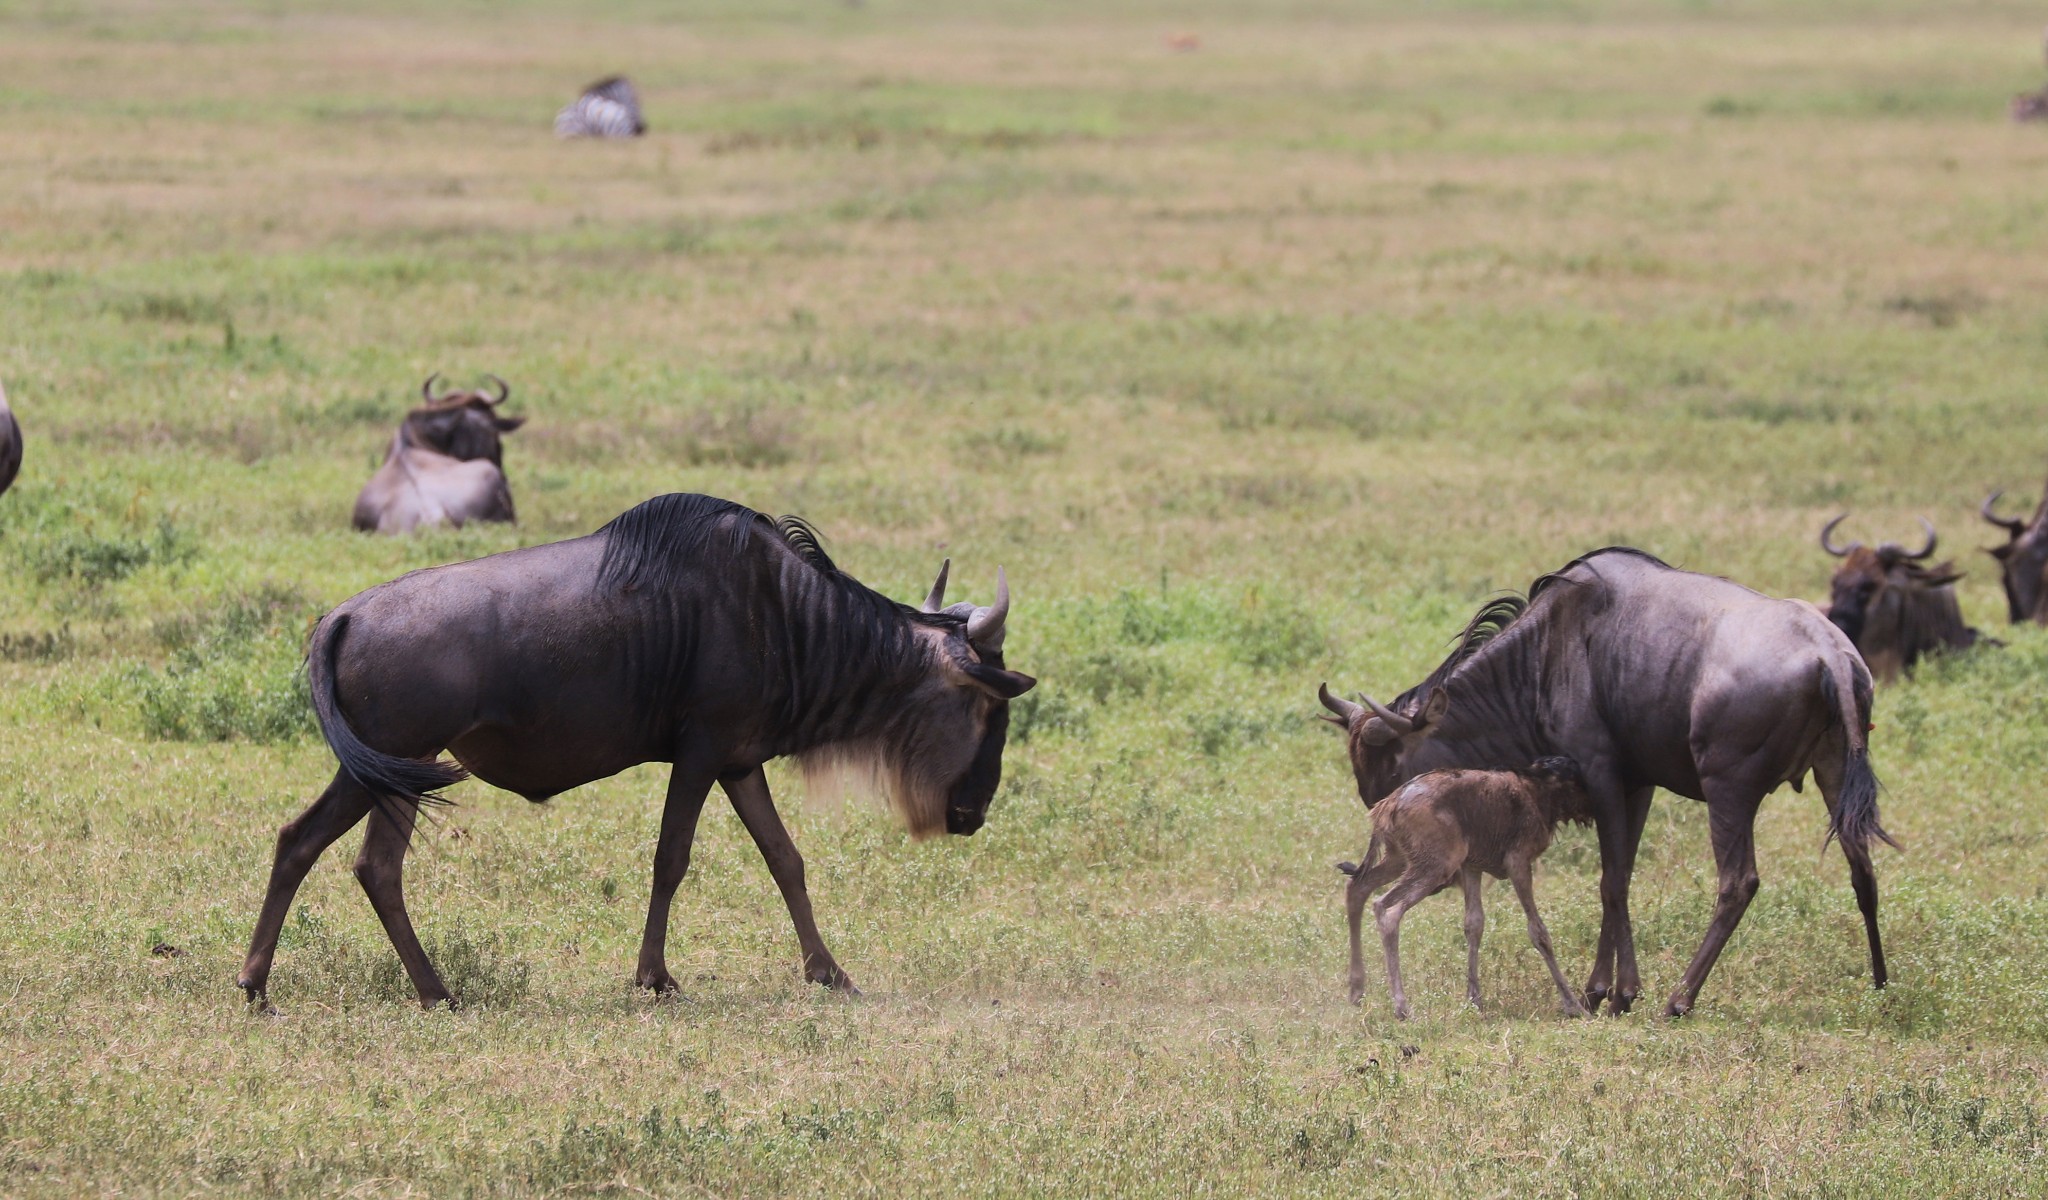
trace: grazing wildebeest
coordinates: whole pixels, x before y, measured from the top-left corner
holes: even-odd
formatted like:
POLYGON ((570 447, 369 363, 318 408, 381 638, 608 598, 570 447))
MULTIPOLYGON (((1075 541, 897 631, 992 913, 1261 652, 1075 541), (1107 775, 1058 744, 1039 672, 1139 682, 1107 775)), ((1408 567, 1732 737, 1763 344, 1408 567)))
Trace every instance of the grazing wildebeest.
POLYGON ((477 390, 433 394, 434 374, 422 386, 423 404, 407 415, 392 439, 383 463, 358 496, 353 515, 354 528, 386 534, 407 533, 418 527, 448 523, 459 527, 469 521, 512 522, 517 518, 502 462, 501 435, 520 428, 525 418, 501 416, 495 409, 509 397, 509 385, 491 375, 499 390, 495 397, 477 390))
POLYGON ((1924 564, 1938 545, 1933 525, 1922 519, 1927 541, 1919 551, 1909 551, 1899 543, 1885 541, 1873 549, 1857 541, 1838 548, 1830 535, 1848 514, 1842 514, 1823 525, 1819 543, 1828 553, 1843 560, 1831 579, 1831 599, 1826 611, 1829 619, 1851 639, 1878 682, 1891 682, 1902 672, 1910 674, 1920 657, 1945 650, 1969 648, 1979 642, 1980 632, 1964 622, 1953 585, 1962 575, 1949 561, 1930 568, 1924 564))
POLYGON ((1752 824, 1763 797, 1780 784, 1814 774, 1831 815, 1831 835, 1842 841, 1868 938, 1874 984, 1885 983, 1870 840, 1892 841, 1878 822, 1877 783, 1866 753, 1872 690, 1870 673, 1846 636, 1807 602, 1770 599, 1725 579, 1680 571, 1640 551, 1613 546, 1581 557, 1532 584, 1528 599, 1504 596, 1480 608, 1443 664, 1388 706, 1331 708, 1346 721, 1359 794, 1368 804, 1419 773, 1442 768, 1510 769, 1546 756, 1570 757, 1584 770, 1601 852, 1603 923, 1586 997, 1589 1009, 1605 998, 1616 1013, 1630 1008, 1640 989, 1628 904, 1628 883, 1654 788, 1706 801, 1719 878, 1718 897, 1706 935, 1665 1010, 1675 1016, 1688 1010, 1757 888, 1752 824))
POLYGON ((612 76, 589 85, 573 102, 558 113, 554 125, 557 136, 565 139, 586 137, 601 138, 628 138, 642 135, 646 130, 636 90, 629 80, 622 76, 612 76))
POLYGON ((1981 506, 1980 513, 1986 521, 2007 531, 2008 543, 1988 550, 2001 563, 2001 580, 2008 603, 2010 621, 2015 624, 2031 621, 2048 625, 2048 489, 2030 520, 1997 517, 1994 509, 2003 492, 1993 492, 1981 506))
POLYGON ((309 686, 317 719, 341 766, 321 798, 279 832, 273 872, 238 986, 262 1003, 279 932, 299 883, 326 846, 367 816, 370 825, 354 869, 425 1006, 452 998, 415 937, 402 896, 402 861, 420 805, 468 774, 537 802, 643 762, 673 763, 653 864, 652 891, 635 982, 661 992, 676 987, 664 961, 669 904, 687 869, 696 822, 711 784, 720 783, 767 862, 796 928, 807 978, 838 990, 855 990, 818 935, 805 885, 803 862, 776 812, 761 764, 794 754, 810 768, 854 763, 871 767, 915 836, 974 833, 999 785, 1010 702, 1035 681, 1002 665, 1009 589, 999 568, 993 605, 943 608, 944 570, 922 610, 893 602, 838 570, 800 519, 769 517, 723 499, 674 493, 644 502, 589 536, 413 572, 348 599, 318 623, 308 645, 309 686))
POLYGON ((23 455, 22 437, 19 425, 12 412, 6 397, 4 386, 0 386, 0 494, 4 494, 17 476, 23 455))
MULTIPOLYGON (((1338 863, 1338 870, 1350 877, 1346 902, 1350 941, 1349 997, 1359 1004, 1365 987, 1360 925, 1366 901, 1380 886, 1392 885, 1374 906, 1396 1016, 1404 1020, 1411 1014, 1399 968, 1398 939, 1402 917, 1416 903, 1456 882, 1461 883, 1466 905, 1464 925, 1468 948, 1467 999, 1476 1009, 1481 1003, 1477 964, 1485 920, 1481 890, 1484 873, 1511 880, 1527 919, 1529 936, 1547 966, 1569 1015, 1588 1015, 1557 964, 1548 932, 1535 905, 1531 866, 1550 845, 1556 826, 1566 821, 1591 822, 1582 772, 1571 760, 1551 756, 1518 771, 1436 770, 1417 776, 1371 807, 1372 835, 1361 864, 1338 863)), ((1325 684, 1320 696, 1327 707, 1365 717, 1362 707, 1330 697, 1325 684)), ((1348 728, 1347 718, 1327 718, 1348 728)))

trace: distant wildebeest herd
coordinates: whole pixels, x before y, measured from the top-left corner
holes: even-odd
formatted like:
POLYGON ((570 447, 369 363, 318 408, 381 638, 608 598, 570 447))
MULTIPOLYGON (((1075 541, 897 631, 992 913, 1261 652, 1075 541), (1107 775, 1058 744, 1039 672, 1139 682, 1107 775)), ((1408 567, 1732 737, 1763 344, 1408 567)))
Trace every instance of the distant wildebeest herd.
MULTIPOLYGON (((857 990, 818 934, 800 855, 777 813, 763 766, 792 756, 810 773, 857 771, 877 782, 915 837, 979 830, 999 786, 1011 703, 1036 683, 1003 660, 1011 593, 1000 567, 990 605, 945 604, 950 559, 920 606, 890 600, 842 571, 809 524, 703 495, 668 494, 633 507, 590 535, 412 572, 343 601, 313 627, 306 658, 313 714, 339 766, 322 796, 283 828, 239 986, 263 1008, 279 935, 297 889, 326 847, 366 818, 370 825, 353 869, 425 1006, 455 1000, 416 938, 402 895, 402 863, 421 810, 470 775, 538 802, 645 762, 671 765, 635 982, 661 993, 677 987, 665 960, 667 919, 711 785, 722 788, 763 856, 790 912, 808 980, 845 992, 857 990)), ((1686 1014, 1758 888, 1753 823, 1768 792, 1813 778, 1849 864, 1876 987, 1887 981, 1871 847, 1885 841, 1868 743, 1874 683, 1911 672, 1925 656, 1991 642, 1964 622, 1931 524, 1920 548, 1835 542, 1846 513, 1822 526, 1820 546, 1839 560, 1826 607, 1767 597, 1725 579, 1681 570, 1627 546, 1595 550, 1478 609, 1435 671, 1387 703, 1317 692, 1345 743, 1373 836, 1361 863, 1346 863, 1352 1001, 1363 996, 1362 915, 1371 895, 1397 1014, 1409 1014, 1398 963, 1398 926, 1414 903, 1455 883, 1465 891, 1469 1000, 1477 1005, 1482 876, 1511 879, 1566 1012, 1628 1011, 1642 989, 1628 904, 1631 876, 1655 788, 1705 802, 1719 884, 1705 936, 1663 1011, 1686 1014), (1533 898, 1532 865, 1564 821, 1591 823, 1600 853, 1602 922, 1584 991, 1567 984, 1533 898)), ((354 527, 383 534, 516 517, 501 439, 524 421, 498 412, 512 389, 437 391, 431 375, 355 504, 354 527)), ((2028 522, 1996 516, 1997 492, 1979 510, 2009 538, 1997 548, 2011 621, 2048 623, 2048 493, 2028 522)), ((0 493, 13 482, 23 455, 20 429, 0 390, 0 493)))

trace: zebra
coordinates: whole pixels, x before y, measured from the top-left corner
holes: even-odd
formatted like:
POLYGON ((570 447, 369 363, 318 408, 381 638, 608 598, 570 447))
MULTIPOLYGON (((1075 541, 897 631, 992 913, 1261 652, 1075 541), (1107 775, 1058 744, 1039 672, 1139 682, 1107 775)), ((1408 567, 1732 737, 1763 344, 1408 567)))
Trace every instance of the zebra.
POLYGON ((556 116, 554 126, 556 136, 566 139, 582 137, 621 138, 642 135, 646 129, 636 92, 629 80, 622 76, 613 76, 592 84, 574 101, 556 116))

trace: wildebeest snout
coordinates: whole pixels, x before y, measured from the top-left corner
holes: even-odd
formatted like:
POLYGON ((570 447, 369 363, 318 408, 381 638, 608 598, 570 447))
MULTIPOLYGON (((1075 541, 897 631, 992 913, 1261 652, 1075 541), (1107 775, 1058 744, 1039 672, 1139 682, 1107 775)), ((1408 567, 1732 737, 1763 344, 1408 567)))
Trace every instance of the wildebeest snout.
POLYGON ((985 814, 978 810, 960 807, 949 807, 946 812, 946 830, 951 835, 969 836, 976 832, 985 823, 985 814))

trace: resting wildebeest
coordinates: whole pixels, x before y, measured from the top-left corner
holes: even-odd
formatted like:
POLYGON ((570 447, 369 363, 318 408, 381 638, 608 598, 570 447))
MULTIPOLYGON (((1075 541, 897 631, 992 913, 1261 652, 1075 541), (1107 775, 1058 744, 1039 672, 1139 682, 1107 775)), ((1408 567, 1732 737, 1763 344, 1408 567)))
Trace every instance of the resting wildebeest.
MULTIPOLYGON (((1478 975, 1479 948, 1485 921, 1481 888, 1484 874, 1511 880, 1526 916, 1530 940, 1543 958, 1569 1015, 1588 1015, 1560 969, 1534 899, 1532 869, 1563 821, 1591 822, 1582 771, 1568 758, 1543 758, 1518 771, 1441 770, 1424 773, 1402 785, 1371 808, 1372 836, 1360 864, 1338 863, 1338 870, 1350 877, 1346 900, 1350 945, 1349 994, 1352 1004, 1360 1003, 1365 985, 1360 929, 1366 900, 1383 885, 1389 889, 1374 906, 1396 1017, 1406 1020, 1411 1015, 1399 967, 1398 941, 1401 919, 1414 904, 1458 881, 1466 902, 1467 1000, 1476 1009, 1481 1003, 1478 975)), ((1344 703, 1331 698, 1325 685, 1319 696, 1333 709, 1344 703)), ((1343 718, 1324 718, 1348 726, 1343 718)))
POLYGON ((1981 506, 1980 513, 1986 521, 2007 531, 2010 541, 1987 551, 2000 561, 2002 583, 2008 602, 2010 621, 2016 624, 2031 621, 2048 625, 2048 489, 2031 519, 2026 521, 1998 517, 1993 510, 2003 492, 1993 492, 1981 506))
POLYGON ((872 767, 914 835, 974 833, 999 785, 1009 703, 1035 681, 1002 665, 1009 589, 999 568, 993 605, 942 608, 945 571, 921 610, 887 599, 837 569, 807 525, 706 496, 673 494, 645 501, 589 536, 413 572, 348 599, 318 623, 308 645, 309 686, 317 719, 341 766, 320 799, 279 832, 273 872, 238 986, 262 1003, 279 933, 296 890, 321 851, 367 815, 370 825, 354 869, 425 1006, 452 998, 416 939, 402 899, 402 861, 420 805, 468 774, 537 802, 643 762, 673 763, 654 859, 652 892, 635 982, 661 992, 675 989, 664 958, 669 904, 688 866, 695 826, 710 785, 720 783, 764 857, 794 921, 807 978, 836 989, 855 990, 818 935, 805 886, 802 859, 777 815, 761 764, 791 754, 812 768, 851 762, 872 767))
POLYGON ((1924 565, 1938 544, 1933 526, 1922 518, 1927 540, 1919 551, 1909 551, 1899 543, 1885 541, 1873 549, 1859 542, 1837 548, 1830 535, 1848 514, 1842 514, 1823 525, 1819 543, 1828 553, 1843 560, 1831 579, 1831 599, 1825 613, 1851 639, 1878 682, 1891 682, 1902 672, 1910 674, 1921 656, 1945 650, 1970 648, 1980 639, 1979 631, 1964 622, 1953 585, 1962 575, 1949 561, 1930 568, 1924 565))
POLYGON ((0 495, 8 490, 18 473, 23 453, 22 437, 18 423, 14 417, 6 397, 4 386, 0 386, 0 495))
POLYGON ((491 375, 499 390, 495 398, 482 391, 455 391, 436 396, 432 390, 438 372, 422 385, 423 404, 408 414, 391 441, 384 462, 360 492, 352 519, 356 529, 393 535, 445 522, 459 527, 469 521, 513 522, 517 517, 503 467, 501 435, 520 428, 525 418, 502 416, 494 410, 509 397, 509 384, 491 375))
POLYGON ((1408 778, 1440 768, 1512 769, 1548 755, 1573 758, 1584 770, 1601 852, 1603 921, 1586 1003, 1626 1012, 1640 991, 1627 891, 1652 792, 1657 787, 1706 802, 1720 886, 1710 926, 1666 1012, 1687 1012, 1758 886, 1752 828, 1761 799, 1780 784, 1814 774, 1846 854, 1866 930, 1875 985, 1886 982, 1869 848, 1872 838, 1892 842, 1879 823, 1876 779, 1866 754, 1872 689, 1870 674, 1848 638, 1807 602, 1770 599, 1727 580, 1678 570, 1641 551, 1615 547, 1592 552, 1535 581, 1527 599, 1506 596, 1481 607, 1441 666, 1389 705, 1324 701, 1345 722, 1360 797, 1369 805, 1408 778))

